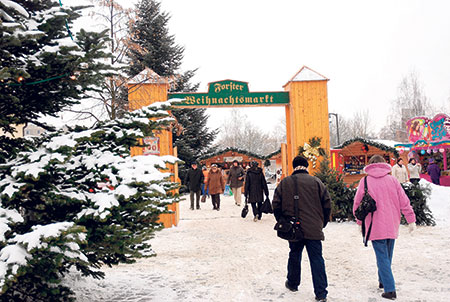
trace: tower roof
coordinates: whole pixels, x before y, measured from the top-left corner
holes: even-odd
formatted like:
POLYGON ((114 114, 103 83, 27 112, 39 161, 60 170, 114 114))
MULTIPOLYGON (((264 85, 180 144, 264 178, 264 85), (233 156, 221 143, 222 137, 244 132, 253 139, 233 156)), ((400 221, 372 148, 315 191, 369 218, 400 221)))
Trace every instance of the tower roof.
MULTIPOLYGON (((306 66, 303 66, 287 83, 291 82, 312 81, 324 81, 322 80, 328 81, 329 79, 317 72, 306 66)), ((287 85, 287 84, 283 86, 283 87, 287 85)))
POLYGON ((158 74, 149 68, 145 68, 142 72, 132 78, 127 82, 130 84, 136 84, 155 83, 167 83, 169 82, 167 78, 159 76, 158 74))

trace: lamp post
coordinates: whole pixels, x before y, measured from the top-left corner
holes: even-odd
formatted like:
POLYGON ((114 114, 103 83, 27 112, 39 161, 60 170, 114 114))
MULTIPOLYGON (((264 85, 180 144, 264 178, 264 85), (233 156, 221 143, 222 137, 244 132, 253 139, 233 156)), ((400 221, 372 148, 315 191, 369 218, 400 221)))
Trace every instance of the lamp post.
POLYGON ((336 127, 337 131, 336 129, 337 135, 337 144, 340 145, 339 133, 339 129, 338 114, 336 113, 330 113, 328 114, 330 118, 330 116, 335 116, 336 122, 336 127))

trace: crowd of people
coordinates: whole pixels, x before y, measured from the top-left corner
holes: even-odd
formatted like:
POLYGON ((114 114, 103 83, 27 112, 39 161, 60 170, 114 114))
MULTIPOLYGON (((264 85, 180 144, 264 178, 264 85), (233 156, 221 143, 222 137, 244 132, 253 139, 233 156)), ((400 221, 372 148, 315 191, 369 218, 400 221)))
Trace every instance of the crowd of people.
MULTIPOLYGON (((392 168, 392 175, 401 183, 405 183, 409 181, 414 184, 418 184, 420 180, 420 174, 422 170, 421 164, 414 158, 410 158, 407 167, 404 163, 403 158, 398 158, 396 164, 392 168)), ((440 178, 441 170, 439 166, 433 158, 429 158, 428 163, 426 170, 427 174, 430 176, 432 183, 439 185, 440 183, 440 178)))
POLYGON ((262 219, 262 213, 261 209, 264 198, 269 199, 269 192, 266 180, 262 168, 258 167, 259 163, 253 160, 245 170, 236 159, 230 168, 226 173, 215 164, 211 165, 210 170, 204 165, 200 171, 198 162, 193 162, 184 179, 184 183, 189 190, 190 200, 190 210, 200 210, 200 201, 205 202, 207 198, 211 198, 213 210, 220 211, 220 195, 225 192, 225 185, 229 186, 232 195, 236 206, 241 206, 242 202, 242 193, 244 194, 245 200, 245 204, 251 204, 255 222, 262 219))
MULTIPOLYGON (((293 174, 278 181, 272 201, 273 213, 280 229, 284 228, 296 234, 294 239, 288 239, 289 249, 285 287, 289 290, 295 292, 300 284, 302 251, 306 248, 310 264, 313 284, 316 301, 327 302, 328 288, 325 262, 322 253, 323 230, 330 220, 331 206, 331 198, 326 186, 316 177, 309 174, 307 159, 298 155, 292 162, 293 174)), ((420 178, 421 165, 413 159, 409 161, 407 170, 401 158, 392 168, 381 155, 373 155, 364 170, 367 175, 360 182, 354 199, 353 210, 354 215, 366 203, 368 198, 375 201, 377 207, 360 220, 356 219, 362 230, 364 242, 371 240, 376 259, 378 288, 383 290, 381 297, 392 300, 398 298, 392 268, 392 263, 395 241, 398 237, 401 215, 405 216, 410 232, 414 231, 416 218, 408 197, 400 184, 409 181, 417 183, 420 178)), ((185 183, 189 187, 191 210, 200 208, 200 195, 204 198, 211 196, 213 210, 220 211, 220 195, 224 193, 226 184, 230 186, 236 206, 242 206, 241 195, 245 196, 245 204, 251 204, 255 223, 263 217, 261 209, 264 199, 269 199, 269 191, 264 174, 257 162, 253 162, 247 170, 243 169, 238 161, 234 161, 227 175, 223 174, 216 164, 212 164, 209 170, 204 166, 200 171, 197 162, 193 162, 186 176, 185 183)), ((429 162, 428 170, 434 183, 435 179, 433 172, 433 161, 429 162)))

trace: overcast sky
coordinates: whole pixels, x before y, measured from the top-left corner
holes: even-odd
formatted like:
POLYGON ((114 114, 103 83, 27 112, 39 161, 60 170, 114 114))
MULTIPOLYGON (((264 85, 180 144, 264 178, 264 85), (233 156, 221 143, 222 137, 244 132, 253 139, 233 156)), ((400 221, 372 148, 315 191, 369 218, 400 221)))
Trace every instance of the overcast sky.
MULTIPOLYGON (((250 91, 283 91, 282 87, 304 64, 328 78, 329 110, 349 118, 356 111, 369 109, 373 120, 374 131, 381 128, 389 111, 389 103, 396 97, 398 85, 403 77, 412 71, 417 73, 429 100, 437 106, 446 106, 449 114, 450 78, 450 0, 437 1, 391 0, 382 1, 290 0, 273 1, 259 0, 162 0, 162 9, 170 14, 169 30, 175 37, 176 43, 185 47, 183 70, 198 68, 194 81, 200 82, 200 92, 206 91, 208 82, 230 79, 249 82, 250 91)), ((284 108, 245 109, 245 113, 254 123, 264 129, 270 129, 284 113, 284 108)), ((216 126, 229 114, 223 109, 209 110, 212 117, 209 125, 216 126)))

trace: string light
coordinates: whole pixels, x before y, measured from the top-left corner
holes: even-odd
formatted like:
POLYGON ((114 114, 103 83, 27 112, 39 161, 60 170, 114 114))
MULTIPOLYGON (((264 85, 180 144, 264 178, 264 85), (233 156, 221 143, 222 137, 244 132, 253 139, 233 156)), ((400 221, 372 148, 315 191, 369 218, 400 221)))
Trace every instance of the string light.
MULTIPOLYGON (((5 83, 4 79, 1 79, 0 81, 3 85, 14 86, 31 85, 38 84, 62 78, 68 76, 72 80, 76 80, 77 78, 75 74, 69 75, 67 72, 66 74, 58 76, 56 76, 42 80, 35 81, 23 84, 22 81, 24 81, 24 77, 20 75, 17 79, 18 83, 5 83)), ((66 28, 71 39, 74 40, 68 24, 67 19, 65 21, 66 28)), ((63 6, 61 0, 59 0, 59 3, 62 9, 63 6)), ((75 42, 77 45, 79 44, 75 42)))

